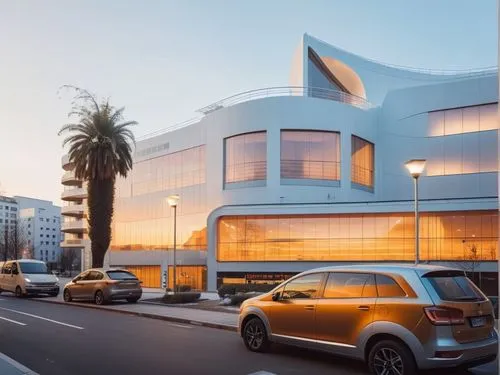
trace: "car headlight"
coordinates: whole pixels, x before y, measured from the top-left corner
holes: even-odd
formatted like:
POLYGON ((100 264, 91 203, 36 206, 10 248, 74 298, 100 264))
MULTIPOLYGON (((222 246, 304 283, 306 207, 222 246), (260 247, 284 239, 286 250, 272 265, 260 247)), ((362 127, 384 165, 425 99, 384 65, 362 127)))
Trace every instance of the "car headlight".
POLYGON ((26 281, 24 282, 31 283, 31 280, 30 279, 25 277, 24 279, 26 281))

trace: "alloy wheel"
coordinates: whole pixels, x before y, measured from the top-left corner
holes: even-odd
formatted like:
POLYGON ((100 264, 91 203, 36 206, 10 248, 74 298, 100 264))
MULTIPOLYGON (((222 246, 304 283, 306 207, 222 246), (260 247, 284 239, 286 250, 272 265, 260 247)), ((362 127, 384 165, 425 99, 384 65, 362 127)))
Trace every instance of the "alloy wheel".
POLYGON ((245 339, 249 347, 254 350, 258 350, 261 346, 264 341, 265 333, 261 325, 257 321, 253 321, 248 323, 245 329, 245 339))
POLYGON ((71 297, 70 291, 67 289, 65 289, 63 295, 64 301, 67 302, 71 302, 72 298, 71 297))
POLYGON ((23 295, 22 290, 20 286, 17 286, 15 290, 15 295, 17 298, 21 298, 23 295))
POLYGON ((95 304, 98 305, 102 305, 104 301, 104 296, 102 292, 103 291, 97 291, 95 295, 95 304))
POLYGON ((373 358, 373 366, 377 375, 404 375, 404 371, 403 360, 399 354, 394 350, 390 348, 385 347, 378 350, 373 358))

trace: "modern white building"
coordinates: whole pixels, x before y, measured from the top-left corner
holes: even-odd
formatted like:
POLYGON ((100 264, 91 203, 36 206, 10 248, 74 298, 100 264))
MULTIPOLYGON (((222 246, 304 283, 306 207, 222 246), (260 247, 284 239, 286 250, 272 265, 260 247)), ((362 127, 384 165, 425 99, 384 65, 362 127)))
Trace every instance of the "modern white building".
POLYGON ((490 295, 498 295, 497 279, 498 229, 497 115, 498 99, 497 69, 462 72, 424 71, 387 65, 360 57, 304 34, 292 60, 290 86, 259 89, 235 95, 201 109, 199 118, 156 133, 138 142, 133 170, 129 177, 117 181, 112 245, 107 257, 109 265, 126 266, 138 273, 148 286, 159 286, 164 274, 172 281, 173 212, 165 198, 173 193, 181 195, 177 213, 178 283, 213 290, 222 282, 276 282, 307 269, 334 263, 377 262, 413 262, 415 258, 415 236, 413 182, 403 164, 410 159, 427 159, 426 170, 420 179, 420 250, 422 262, 455 265, 476 273, 476 280, 490 295))
POLYGON ((50 201, 18 196, 13 197, 17 201, 19 209, 19 219, 28 250, 33 258, 44 261, 51 267, 55 268, 61 256, 61 208, 55 205, 50 201))
POLYGON ((9 242, 11 237, 15 233, 18 220, 19 210, 18 205, 16 200, 10 197, 0 196, 0 261, 4 259, 8 254, 6 250, 5 244, 9 242))

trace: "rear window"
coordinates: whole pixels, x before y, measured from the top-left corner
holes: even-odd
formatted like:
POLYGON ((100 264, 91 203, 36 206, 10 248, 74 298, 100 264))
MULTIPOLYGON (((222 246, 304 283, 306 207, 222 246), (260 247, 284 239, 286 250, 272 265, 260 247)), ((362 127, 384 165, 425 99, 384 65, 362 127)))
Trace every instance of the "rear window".
POLYGON ((107 275, 113 280, 137 280, 137 277, 133 274, 129 272, 125 271, 107 271, 107 275))
POLYGON ((484 298, 481 293, 473 283, 472 281, 463 275, 458 275, 454 276, 450 275, 442 275, 444 276, 435 275, 426 277, 441 299, 445 301, 474 301, 483 300, 484 298))

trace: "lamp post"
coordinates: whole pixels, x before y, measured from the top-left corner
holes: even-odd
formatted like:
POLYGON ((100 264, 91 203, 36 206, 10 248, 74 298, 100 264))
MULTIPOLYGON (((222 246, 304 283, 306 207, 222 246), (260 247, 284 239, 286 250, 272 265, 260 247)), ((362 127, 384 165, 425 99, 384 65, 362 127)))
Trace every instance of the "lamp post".
POLYGON ((415 223, 415 264, 418 265, 420 261, 419 244, 419 219, 418 196, 418 179, 425 169, 426 161, 425 159, 413 159, 406 162, 405 165, 410 173, 414 180, 414 189, 415 223))
POLYGON ((176 284, 176 211, 178 203, 180 199, 179 195, 175 194, 177 195, 171 195, 167 197, 167 201, 170 207, 173 207, 174 211, 174 218, 173 239, 173 291, 175 295, 177 287, 176 284))

